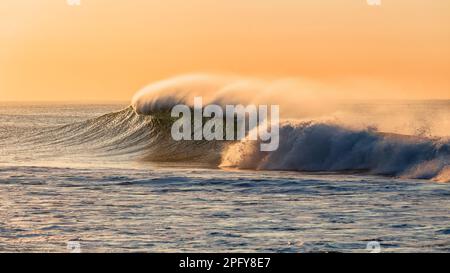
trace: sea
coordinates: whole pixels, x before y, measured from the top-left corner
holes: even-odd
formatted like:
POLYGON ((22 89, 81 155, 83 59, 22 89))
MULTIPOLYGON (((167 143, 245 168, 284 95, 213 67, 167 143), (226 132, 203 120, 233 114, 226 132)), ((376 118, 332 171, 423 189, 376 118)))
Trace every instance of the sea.
MULTIPOLYGON (((245 150, 241 143, 173 142, 166 134, 168 126, 164 118, 138 114, 129 103, 2 102, 0 106, 0 252, 72 252, 75 246, 79 252, 286 252, 292 253, 325 252, 370 252, 374 241, 379 244, 381 252, 450 252, 450 198, 449 167, 450 143, 447 137, 434 137, 422 132, 416 136, 395 135, 373 129, 357 130, 322 122, 285 123, 280 130, 280 147, 277 152, 265 154, 245 150)), ((424 109, 431 112, 430 117, 450 117, 450 102, 429 102, 399 103, 402 108, 424 109)))

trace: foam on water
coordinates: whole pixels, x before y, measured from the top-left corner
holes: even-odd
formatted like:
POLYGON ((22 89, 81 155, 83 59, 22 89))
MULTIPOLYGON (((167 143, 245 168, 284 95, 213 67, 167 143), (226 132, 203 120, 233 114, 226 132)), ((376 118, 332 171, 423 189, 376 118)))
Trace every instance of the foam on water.
POLYGON ((356 171, 362 171, 373 174, 392 175, 410 178, 433 179, 437 181, 448 182, 445 178, 450 160, 450 142, 439 138, 435 139, 402 135, 381 133, 369 130, 354 130, 332 124, 309 122, 293 124, 285 124, 280 131, 280 148, 273 152, 261 152, 254 141, 243 141, 232 145, 224 152, 222 166, 228 166, 253 169, 309 171, 331 171, 335 172, 356 171))

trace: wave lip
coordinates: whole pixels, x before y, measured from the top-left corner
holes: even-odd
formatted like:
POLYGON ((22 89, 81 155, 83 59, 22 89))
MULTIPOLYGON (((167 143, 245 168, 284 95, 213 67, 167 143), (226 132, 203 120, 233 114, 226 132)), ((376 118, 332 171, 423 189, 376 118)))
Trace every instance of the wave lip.
POLYGON ((206 104, 210 104, 214 101, 218 101, 220 90, 226 86, 231 80, 231 78, 216 76, 197 74, 195 75, 189 75, 181 76, 157 82, 146 87, 136 93, 132 100, 132 106, 138 114, 149 115, 162 112, 169 112, 175 105, 182 104, 190 106, 193 106, 194 97, 201 96, 206 104))

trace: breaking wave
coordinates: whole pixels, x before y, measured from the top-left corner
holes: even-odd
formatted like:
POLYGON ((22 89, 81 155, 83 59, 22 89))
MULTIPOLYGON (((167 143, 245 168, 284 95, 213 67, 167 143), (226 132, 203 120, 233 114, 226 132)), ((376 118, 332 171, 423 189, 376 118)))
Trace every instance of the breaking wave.
POLYGON ((243 141, 229 146, 224 153, 221 165, 225 167, 234 167, 247 169, 266 170, 319 171, 338 172, 359 171, 373 174, 398 176, 408 178, 432 179, 443 182, 449 182, 450 141, 441 139, 431 139, 404 135, 381 133, 369 129, 363 130, 354 130, 331 124, 311 122, 305 122, 297 124, 285 124, 280 131, 280 147, 274 152, 260 152, 258 143, 254 141, 243 141))
POLYGON ((170 134, 170 128, 173 121, 168 113, 172 106, 179 103, 189 104, 194 96, 203 95, 205 104, 237 104, 262 103, 271 98, 274 85, 267 86, 256 96, 253 91, 263 84, 247 80, 219 77, 195 76, 160 82, 150 86, 137 93, 129 107, 123 110, 85 121, 38 132, 34 132, 22 139, 22 149, 27 151, 32 148, 36 152, 50 157, 58 153, 91 155, 129 160, 200 162, 222 167, 261 170, 276 170, 330 172, 362 172, 380 175, 389 175, 408 178, 430 179, 442 182, 450 182, 450 142, 448 136, 408 135, 397 132, 384 133, 370 125, 353 128, 337 119, 323 119, 313 114, 290 119, 286 117, 280 128, 280 145, 277 151, 269 152, 259 152, 259 141, 173 141, 170 134), (242 88, 246 90, 240 97, 236 92, 242 88))

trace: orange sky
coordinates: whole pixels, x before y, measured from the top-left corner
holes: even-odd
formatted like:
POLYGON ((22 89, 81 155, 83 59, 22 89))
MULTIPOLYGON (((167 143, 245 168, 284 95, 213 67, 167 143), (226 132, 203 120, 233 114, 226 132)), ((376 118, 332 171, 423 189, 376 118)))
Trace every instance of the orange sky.
POLYGON ((396 92, 368 89, 366 97, 421 98, 450 98, 450 0, 383 0, 380 7, 369 6, 365 0, 131 0, 81 0, 81 6, 68 6, 65 0, 1 0, 0 5, 0 100, 129 100, 138 89, 152 81, 183 73, 200 72, 228 73, 266 77, 305 77, 324 82, 334 81, 367 79, 396 86, 396 92))

